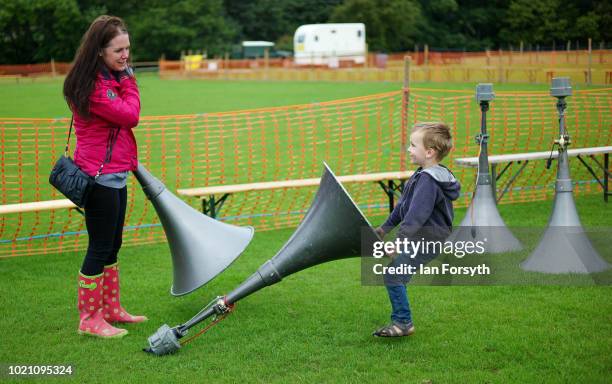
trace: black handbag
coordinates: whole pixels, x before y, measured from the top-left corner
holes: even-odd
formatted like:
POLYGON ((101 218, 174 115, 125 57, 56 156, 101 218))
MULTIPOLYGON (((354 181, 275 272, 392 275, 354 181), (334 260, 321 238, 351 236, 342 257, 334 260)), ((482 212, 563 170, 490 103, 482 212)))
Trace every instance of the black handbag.
POLYGON ((95 177, 90 176, 81 170, 68 155, 69 143, 73 122, 73 117, 71 120, 69 133, 64 154, 58 159, 50 173, 49 182, 60 192, 80 208, 84 207, 92 190, 96 180, 100 175, 105 164, 110 160, 112 152, 112 148, 118 136, 118 129, 109 131, 106 156, 95 177))

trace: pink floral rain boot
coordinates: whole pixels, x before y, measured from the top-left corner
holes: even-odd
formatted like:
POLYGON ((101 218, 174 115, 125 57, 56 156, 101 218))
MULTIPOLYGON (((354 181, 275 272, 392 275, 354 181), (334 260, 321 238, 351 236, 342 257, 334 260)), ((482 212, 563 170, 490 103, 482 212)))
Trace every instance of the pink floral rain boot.
POLYGON ((120 304, 120 292, 119 279, 118 262, 104 268, 103 301, 104 306, 103 311, 105 320, 109 322, 128 323, 140 323, 149 319, 145 316, 137 316, 129 314, 120 304))
POLYGON ((91 276, 86 276, 79 273, 78 286, 78 308, 80 316, 80 321, 78 333, 88 335, 104 338, 119 338, 125 336, 128 332, 128 330, 116 328, 111 325, 104 319, 104 315, 102 311, 102 293, 103 275, 91 276))

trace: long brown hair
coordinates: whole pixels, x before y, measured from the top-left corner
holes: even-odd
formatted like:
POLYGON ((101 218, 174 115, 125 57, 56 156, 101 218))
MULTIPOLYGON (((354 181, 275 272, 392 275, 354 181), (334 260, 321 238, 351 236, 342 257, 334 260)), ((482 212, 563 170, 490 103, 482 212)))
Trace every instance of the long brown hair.
POLYGON ((85 117, 89 117, 89 98, 94 89, 97 75, 105 66, 103 59, 100 54, 103 48, 105 48, 113 38, 120 34, 128 33, 126 24, 122 19, 114 16, 103 15, 95 19, 91 24, 81 40, 81 44, 76 52, 73 64, 65 79, 63 91, 64 96, 71 110, 85 117))

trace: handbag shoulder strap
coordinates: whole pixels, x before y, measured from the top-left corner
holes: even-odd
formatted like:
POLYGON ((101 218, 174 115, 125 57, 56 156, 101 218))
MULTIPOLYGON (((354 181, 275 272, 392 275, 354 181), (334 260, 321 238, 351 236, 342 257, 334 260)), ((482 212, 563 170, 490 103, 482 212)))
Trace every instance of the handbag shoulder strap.
POLYGON ((74 114, 71 118, 69 132, 65 148, 64 155, 64 156, 68 157, 69 144, 72 128, 73 126, 74 114))
MULTIPOLYGON (((109 135, 107 142, 106 154, 104 160, 100 166, 94 178, 97 179, 101 174, 103 168, 106 163, 110 162, 112 153, 112 149, 118 137, 119 131, 119 127, 115 130, 110 130, 109 135)), ((69 143, 74 119, 74 115, 72 115, 70 125, 69 132, 65 148, 64 156, 68 157, 69 143)))
POLYGON ((120 128, 119 127, 115 130, 111 130, 109 131, 109 135, 107 141, 107 148, 104 160, 102 164, 100 166, 95 177, 96 180, 100 175, 105 164, 109 162, 110 162, 111 158, 112 152, 113 147, 118 137, 120 128))

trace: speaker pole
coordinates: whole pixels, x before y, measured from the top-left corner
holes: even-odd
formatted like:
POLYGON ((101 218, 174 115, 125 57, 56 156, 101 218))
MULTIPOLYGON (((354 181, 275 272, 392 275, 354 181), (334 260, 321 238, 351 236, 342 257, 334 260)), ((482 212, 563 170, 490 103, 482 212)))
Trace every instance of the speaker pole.
POLYGON ((552 78, 551 96, 556 97, 558 101, 556 105, 559 117, 559 138, 554 142, 558 149, 558 161, 553 210, 549 220, 547 228, 534 252, 520 265, 523 270, 547 273, 580 273, 584 274, 602 271, 608 268, 609 264, 599 256, 586 235, 580 221, 573 197, 573 187, 570 175, 567 147, 572 143, 565 122, 565 110, 567 106, 566 98, 572 94, 569 78, 565 77, 552 78))
POLYGON ((488 153, 488 139, 486 114, 489 109, 489 103, 495 98, 492 83, 482 83, 477 85, 476 92, 476 99, 479 104, 481 112, 481 131, 475 138, 480 147, 476 189, 472 200, 464 218, 458 227, 449 238, 454 241, 484 241, 486 253, 498 253, 518 251, 523 248, 521 244, 507 227, 498 210, 496 200, 496 192, 492 187, 492 178, 489 170, 488 153))

